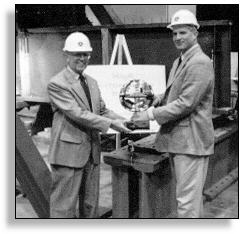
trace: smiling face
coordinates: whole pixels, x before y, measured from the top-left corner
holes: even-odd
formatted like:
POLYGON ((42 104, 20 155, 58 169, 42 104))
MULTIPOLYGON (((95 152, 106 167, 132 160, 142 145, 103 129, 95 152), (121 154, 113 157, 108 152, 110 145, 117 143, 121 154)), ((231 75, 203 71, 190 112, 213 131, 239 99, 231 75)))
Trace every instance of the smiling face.
POLYGON ((183 53, 197 43, 197 40, 198 32, 194 27, 186 25, 177 25, 173 27, 173 41, 177 49, 181 51, 183 53))
POLYGON ((67 63, 71 69, 75 72, 79 74, 83 74, 82 73, 86 68, 89 63, 90 58, 91 56, 91 52, 66 52, 67 58, 67 63))

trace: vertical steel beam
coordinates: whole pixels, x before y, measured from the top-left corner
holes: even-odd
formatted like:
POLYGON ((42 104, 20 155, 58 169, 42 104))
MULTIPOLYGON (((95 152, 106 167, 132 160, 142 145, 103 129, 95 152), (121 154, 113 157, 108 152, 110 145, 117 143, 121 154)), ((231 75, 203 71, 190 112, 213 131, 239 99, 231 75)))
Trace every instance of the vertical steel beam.
POLYGON ((102 64, 107 65, 108 65, 110 61, 110 57, 112 50, 112 40, 111 35, 108 28, 102 28, 101 30, 102 46, 102 64))

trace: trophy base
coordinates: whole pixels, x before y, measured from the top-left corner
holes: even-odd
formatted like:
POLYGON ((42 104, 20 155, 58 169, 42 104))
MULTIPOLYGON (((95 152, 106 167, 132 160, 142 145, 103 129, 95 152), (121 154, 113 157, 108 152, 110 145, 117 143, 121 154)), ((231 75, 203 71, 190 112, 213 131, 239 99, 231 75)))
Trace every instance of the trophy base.
POLYGON ((148 121, 130 121, 126 123, 126 127, 131 130, 146 130, 150 129, 150 122, 148 121))

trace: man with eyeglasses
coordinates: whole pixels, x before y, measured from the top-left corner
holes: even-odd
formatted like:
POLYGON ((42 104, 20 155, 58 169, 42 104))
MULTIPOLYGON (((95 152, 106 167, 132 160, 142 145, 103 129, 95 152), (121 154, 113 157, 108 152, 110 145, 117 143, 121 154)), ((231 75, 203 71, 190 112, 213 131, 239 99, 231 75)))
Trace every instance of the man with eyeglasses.
POLYGON ((131 132, 125 126, 125 119, 107 108, 102 98, 97 82, 92 77, 82 74, 88 65, 92 50, 90 42, 87 36, 80 32, 74 32, 66 38, 63 50, 66 56, 67 66, 60 72, 51 79, 48 85, 48 93, 54 113, 49 154, 49 160, 52 171, 52 182, 50 202, 50 218, 75 218, 77 201, 79 205, 79 218, 98 218, 99 183, 100 169, 100 154, 101 150, 99 132, 106 133, 109 127, 119 132, 131 132))

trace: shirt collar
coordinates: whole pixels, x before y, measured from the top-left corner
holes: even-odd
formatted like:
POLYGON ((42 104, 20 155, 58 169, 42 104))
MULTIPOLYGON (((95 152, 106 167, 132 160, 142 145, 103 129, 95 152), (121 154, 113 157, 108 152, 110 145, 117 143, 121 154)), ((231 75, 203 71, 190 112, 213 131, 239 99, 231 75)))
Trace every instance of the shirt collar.
POLYGON ((71 74, 74 79, 78 80, 79 78, 79 74, 78 74, 71 69, 69 65, 67 65, 67 68, 68 70, 71 74))
POLYGON ((197 43, 190 48, 183 54, 182 55, 182 52, 180 56, 182 61, 183 61, 187 54, 189 53, 197 47, 198 47, 198 43, 197 43))

